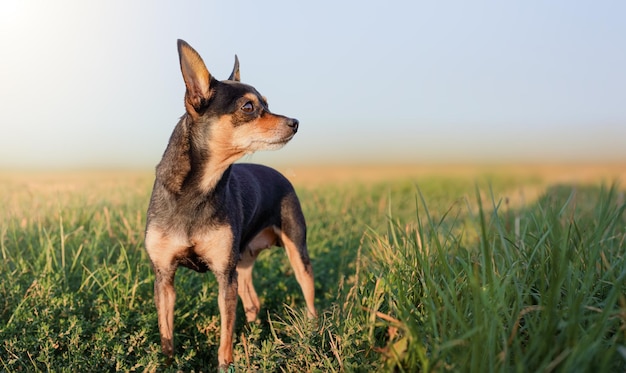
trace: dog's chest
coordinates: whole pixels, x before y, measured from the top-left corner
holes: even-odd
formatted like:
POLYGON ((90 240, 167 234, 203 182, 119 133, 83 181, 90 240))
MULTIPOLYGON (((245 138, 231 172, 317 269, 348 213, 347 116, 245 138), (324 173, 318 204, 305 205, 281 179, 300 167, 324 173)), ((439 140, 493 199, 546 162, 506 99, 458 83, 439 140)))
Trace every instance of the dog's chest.
MULTIPOLYGON (((236 256, 238 251, 235 247, 233 232, 229 225, 223 225, 195 232, 190 238, 190 252, 187 259, 192 259, 195 257, 199 260, 214 272, 225 272, 231 264, 237 260, 236 256)), ((183 260, 180 265, 186 265, 183 260)))
POLYGON ((203 273, 208 269, 214 272, 226 271, 231 264, 237 260, 237 252, 234 248, 233 233, 229 225, 220 225, 206 226, 202 229, 197 229, 190 234, 182 230, 162 227, 151 223, 146 233, 146 248, 151 260, 161 268, 166 268, 172 265, 180 265, 203 273))

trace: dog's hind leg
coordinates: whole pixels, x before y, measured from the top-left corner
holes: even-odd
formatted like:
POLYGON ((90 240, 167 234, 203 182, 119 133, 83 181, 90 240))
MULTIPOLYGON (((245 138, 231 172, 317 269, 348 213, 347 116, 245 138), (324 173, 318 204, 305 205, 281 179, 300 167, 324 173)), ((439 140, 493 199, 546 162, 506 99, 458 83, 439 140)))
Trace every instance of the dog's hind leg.
POLYGON ((308 253, 306 241, 306 222, 299 201, 294 193, 289 197, 284 199, 281 204, 281 227, 275 231, 286 252, 298 282, 302 290, 307 307, 309 317, 313 318, 317 316, 314 304, 315 293, 314 284, 314 276, 312 267, 308 253))
POLYGON ((254 262, 256 258, 250 250, 246 250, 243 254, 237 266, 238 282, 238 293, 242 301, 247 321, 252 322, 256 320, 260 307, 260 303, 252 281, 252 273, 254 262))
MULTIPOLYGON (((285 249, 290 262, 295 274, 297 280, 302 290, 307 307, 309 317, 313 318, 317 316, 316 310, 314 304, 315 295, 313 270, 309 259, 304 231, 304 227, 302 224, 300 231, 290 231, 288 232, 284 229, 280 231, 280 239, 285 249)), ((292 227, 283 227, 287 229, 292 227)))
POLYGON ((252 272, 255 261, 261 251, 270 247, 277 243, 277 235, 274 227, 264 229, 260 232, 247 244, 246 248, 242 254, 239 262, 237 266, 238 278, 238 292, 242 301, 247 321, 252 322, 256 320, 260 307, 260 303, 252 281, 252 272))

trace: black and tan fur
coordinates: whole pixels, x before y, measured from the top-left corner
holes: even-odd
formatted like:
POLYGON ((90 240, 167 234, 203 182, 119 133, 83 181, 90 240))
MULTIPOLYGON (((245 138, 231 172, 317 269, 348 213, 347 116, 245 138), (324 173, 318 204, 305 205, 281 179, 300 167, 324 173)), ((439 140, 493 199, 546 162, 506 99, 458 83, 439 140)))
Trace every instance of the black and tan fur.
POLYGON ((266 99, 251 86, 240 83, 238 59, 228 80, 218 81, 208 71, 198 53, 185 42, 179 39, 178 49, 182 74, 186 86, 185 103, 186 112, 174 129, 162 159, 156 169, 156 178, 148 210, 145 244, 155 275, 155 298, 162 349, 167 356, 173 357, 174 304, 175 300, 174 278, 178 265, 200 272, 213 271, 219 286, 218 302, 221 319, 221 330, 218 362, 221 370, 232 364, 232 338, 238 294, 242 300, 247 320, 254 321, 261 307, 252 282, 252 269, 259 252, 274 245, 284 247, 304 295, 309 315, 315 317, 313 273, 306 246, 306 225, 297 196, 288 180, 275 170, 261 165, 232 164, 242 156, 258 150, 278 149, 291 140, 298 128, 299 121, 269 112, 266 99))

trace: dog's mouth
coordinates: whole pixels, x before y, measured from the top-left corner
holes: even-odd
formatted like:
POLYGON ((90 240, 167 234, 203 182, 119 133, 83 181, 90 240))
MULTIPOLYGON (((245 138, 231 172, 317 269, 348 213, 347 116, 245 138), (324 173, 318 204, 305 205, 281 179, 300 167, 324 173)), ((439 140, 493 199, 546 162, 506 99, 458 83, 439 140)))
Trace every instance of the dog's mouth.
POLYGON ((279 139, 267 139, 259 140, 255 141, 255 143, 266 149, 276 149, 281 147, 288 143, 293 137, 294 137, 295 133, 294 134, 290 134, 289 136, 279 139))
POLYGON ((266 142, 269 144, 279 144, 283 145, 290 141, 295 135, 295 131, 282 138, 275 140, 270 140, 266 142))
POLYGON ((271 143, 274 144, 278 144, 283 145, 290 141, 293 138, 295 134, 296 133, 292 134, 287 137, 277 141, 271 143))

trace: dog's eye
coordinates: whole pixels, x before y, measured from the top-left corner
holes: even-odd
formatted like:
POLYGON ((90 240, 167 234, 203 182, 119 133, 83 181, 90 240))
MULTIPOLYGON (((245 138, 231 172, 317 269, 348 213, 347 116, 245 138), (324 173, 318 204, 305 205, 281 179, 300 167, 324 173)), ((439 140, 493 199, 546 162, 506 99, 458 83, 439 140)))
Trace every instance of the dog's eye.
POLYGON ((252 102, 251 101, 247 101, 241 108, 241 110, 246 113, 250 113, 254 111, 254 106, 252 102))

